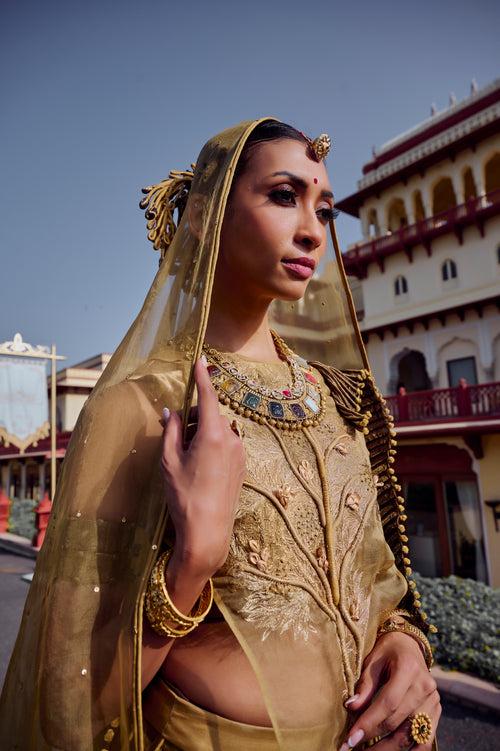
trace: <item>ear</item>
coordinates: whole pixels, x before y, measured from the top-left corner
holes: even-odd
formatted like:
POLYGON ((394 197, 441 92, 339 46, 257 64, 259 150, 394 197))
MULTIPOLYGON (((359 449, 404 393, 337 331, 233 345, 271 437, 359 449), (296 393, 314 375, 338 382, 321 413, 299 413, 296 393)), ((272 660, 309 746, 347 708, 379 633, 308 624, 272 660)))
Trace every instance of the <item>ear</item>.
POLYGON ((195 236, 198 240, 201 239, 204 223, 204 211, 207 197, 199 193, 191 193, 187 202, 185 210, 191 234, 195 236))

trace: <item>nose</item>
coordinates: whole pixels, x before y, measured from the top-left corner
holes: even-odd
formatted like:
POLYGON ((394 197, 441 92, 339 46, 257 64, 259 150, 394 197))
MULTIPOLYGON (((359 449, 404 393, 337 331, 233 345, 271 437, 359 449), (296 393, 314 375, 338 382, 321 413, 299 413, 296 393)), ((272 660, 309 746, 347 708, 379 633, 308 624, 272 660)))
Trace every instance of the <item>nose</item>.
POLYGON ((324 230, 322 226, 319 222, 315 210, 304 210, 300 216, 300 222, 297 227, 295 240, 302 248, 308 251, 313 251, 321 245, 323 238, 324 230))

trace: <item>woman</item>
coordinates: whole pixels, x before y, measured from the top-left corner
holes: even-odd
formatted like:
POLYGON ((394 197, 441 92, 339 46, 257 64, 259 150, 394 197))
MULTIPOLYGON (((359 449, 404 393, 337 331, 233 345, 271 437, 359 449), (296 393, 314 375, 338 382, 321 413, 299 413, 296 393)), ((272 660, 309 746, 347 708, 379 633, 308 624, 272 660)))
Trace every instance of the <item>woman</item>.
POLYGON ((113 357, 81 413, 67 451, 48 532, 38 563, 2 698, 2 723, 9 722, 4 749, 281 749, 319 751, 373 742, 380 751, 413 746, 415 738, 430 750, 440 709, 424 632, 429 629, 409 575, 403 503, 392 467, 395 443, 388 413, 370 375, 335 236, 333 197, 323 159, 328 149, 327 137, 313 141, 289 126, 267 118, 227 130, 207 142, 192 173, 172 173, 168 180, 144 190, 149 237, 161 252, 160 268, 139 315, 113 357), (273 331, 273 320, 289 331, 301 358, 273 331), (411 737, 409 715, 422 725, 411 737), (191 409, 196 384, 197 408, 191 409))

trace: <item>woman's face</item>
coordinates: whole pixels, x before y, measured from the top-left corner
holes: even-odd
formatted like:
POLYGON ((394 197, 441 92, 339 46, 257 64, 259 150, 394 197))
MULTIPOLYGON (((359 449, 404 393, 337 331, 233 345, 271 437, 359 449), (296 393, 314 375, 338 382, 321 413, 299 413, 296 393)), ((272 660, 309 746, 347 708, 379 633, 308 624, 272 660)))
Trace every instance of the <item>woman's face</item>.
POLYGON ((258 144, 253 147, 244 171, 237 179, 233 187, 223 223, 216 277, 218 284, 248 299, 269 303, 272 299, 297 300, 303 296, 310 278, 325 252, 329 219, 333 212, 333 196, 324 164, 308 157, 306 144, 288 138, 258 144))

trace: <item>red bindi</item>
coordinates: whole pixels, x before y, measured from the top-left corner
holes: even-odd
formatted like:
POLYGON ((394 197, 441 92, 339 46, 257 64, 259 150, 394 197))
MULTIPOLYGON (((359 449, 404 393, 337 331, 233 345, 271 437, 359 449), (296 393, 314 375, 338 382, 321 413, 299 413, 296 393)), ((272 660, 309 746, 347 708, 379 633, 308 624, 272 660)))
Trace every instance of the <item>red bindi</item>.
POLYGON ((318 179, 316 178, 314 178, 314 184, 317 184, 318 183, 318 179))

